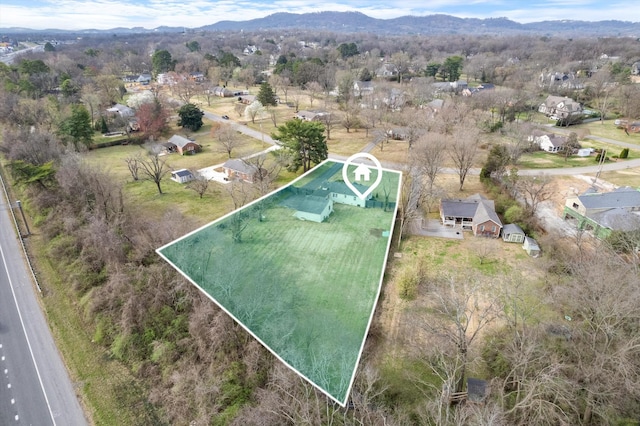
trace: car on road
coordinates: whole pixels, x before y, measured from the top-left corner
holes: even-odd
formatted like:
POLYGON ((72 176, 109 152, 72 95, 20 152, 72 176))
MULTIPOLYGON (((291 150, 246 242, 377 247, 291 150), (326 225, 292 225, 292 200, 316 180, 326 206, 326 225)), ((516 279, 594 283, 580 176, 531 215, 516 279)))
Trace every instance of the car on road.
POLYGON ((226 120, 230 119, 229 118, 229 116, 227 115, 223 115, 222 118, 226 120))

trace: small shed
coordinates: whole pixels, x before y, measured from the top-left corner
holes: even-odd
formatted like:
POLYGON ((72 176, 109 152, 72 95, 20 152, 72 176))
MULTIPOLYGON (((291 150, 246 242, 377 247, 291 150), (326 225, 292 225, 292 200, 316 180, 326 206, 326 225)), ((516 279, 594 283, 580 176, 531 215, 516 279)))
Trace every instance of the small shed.
POLYGON ((508 224, 503 227, 502 234, 503 241, 507 242, 516 243, 523 243, 525 239, 525 234, 523 230, 516 224, 508 224))
POLYGON ((576 155, 576 156, 581 157, 587 157, 591 155, 594 151, 594 149, 592 148, 581 148, 577 150, 576 155))
POLYGON ((182 184, 186 183, 195 179, 195 177, 191 171, 187 169, 180 169, 171 172, 171 179, 177 182, 182 184))
POLYGON ((540 254, 540 248, 534 238, 527 237, 526 236, 522 247, 527 253, 528 254, 533 257, 538 257, 540 254))

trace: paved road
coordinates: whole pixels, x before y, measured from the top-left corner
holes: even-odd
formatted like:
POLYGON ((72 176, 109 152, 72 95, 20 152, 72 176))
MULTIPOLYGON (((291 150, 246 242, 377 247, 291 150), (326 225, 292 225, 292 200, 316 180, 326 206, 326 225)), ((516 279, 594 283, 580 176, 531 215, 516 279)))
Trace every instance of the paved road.
POLYGON ((14 224, 3 196, 0 197, 0 425, 86 425, 87 423, 68 374, 57 349, 38 301, 38 296, 24 261, 20 244, 16 236, 14 224))
POLYGON ((217 122, 229 124, 235 129, 239 132, 255 139, 260 140, 271 145, 275 145, 276 141, 272 139, 269 135, 253 129, 245 125, 240 124, 236 122, 225 119, 218 115, 213 114, 209 112, 204 111, 204 117, 212 121, 217 122))

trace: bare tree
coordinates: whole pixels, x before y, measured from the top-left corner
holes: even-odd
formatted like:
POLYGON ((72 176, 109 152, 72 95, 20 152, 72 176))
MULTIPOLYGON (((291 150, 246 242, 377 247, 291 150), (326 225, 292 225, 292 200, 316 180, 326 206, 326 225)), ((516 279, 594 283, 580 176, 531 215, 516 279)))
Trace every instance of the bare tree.
POLYGON ((140 159, 138 163, 140 167, 140 171, 147 179, 152 181, 156 184, 159 194, 163 194, 161 186, 161 181, 169 172, 168 168, 165 161, 160 158, 158 154, 151 154, 145 159, 140 159))
MULTIPOLYGON (((552 180, 550 176, 546 175, 540 175, 538 176, 517 176, 515 185, 515 189, 525 202, 525 209, 526 209, 533 214, 537 211, 539 204, 549 199, 553 193, 552 180)), ((513 172, 510 176, 510 179, 513 179, 513 172)))
POLYGON ((351 129, 357 128, 360 124, 359 113, 360 109, 352 100, 351 102, 345 103, 341 105, 342 116, 341 123, 343 127, 347 130, 347 133, 349 133, 351 129))
POLYGON ((187 183, 186 187, 194 191, 198 194, 198 195, 201 200, 207 192, 210 186, 210 180, 196 171, 192 171, 195 178, 191 181, 187 183))
POLYGON ((125 160, 127 164, 128 170, 129 170, 134 181, 138 181, 139 179, 139 174, 141 163, 141 159, 140 155, 135 155, 133 156, 127 157, 125 160))
POLYGON ((319 82, 315 82, 317 81, 313 81, 306 84, 305 87, 309 100, 310 106, 313 107, 313 103, 315 99, 317 99, 318 95, 322 93, 323 93, 323 89, 319 82))
POLYGON ((180 100, 186 104, 190 104, 193 97, 202 92, 201 87, 194 81, 189 79, 185 79, 177 82, 173 87, 172 85, 173 92, 180 100))
POLYGON ((400 192, 400 198, 398 206, 398 218, 399 222, 398 243, 398 250, 401 250, 402 238, 408 224, 420 217, 419 207, 423 199, 422 184, 422 179, 419 168, 414 165, 408 167, 404 170, 400 192))
POLYGON ((476 129, 464 127, 463 128, 459 128, 454 132, 449 152, 451 158, 454 163, 459 179, 459 190, 462 191, 464 183, 468 173, 471 168, 478 153, 478 134, 476 129))
POLYGON ((228 124, 222 124, 216 132, 217 141, 221 148, 223 152, 227 153, 229 159, 230 158, 234 149, 238 148, 244 144, 243 140, 239 137, 238 132, 232 125, 228 124))
POLYGON ((501 304, 497 296, 492 293, 492 289, 483 284, 477 277, 465 277, 445 276, 442 280, 442 284, 428 294, 431 301, 429 318, 423 321, 425 329, 435 335, 443 338, 453 346, 455 353, 449 355, 459 359, 459 367, 454 368, 453 392, 463 392, 466 375, 466 368, 468 361, 469 349, 479 336, 482 330, 498 318, 501 308, 501 304))
POLYGON ((273 189, 274 183, 282 169, 284 163, 275 158, 272 161, 266 154, 260 154, 242 160, 248 165, 256 170, 254 181, 254 186, 257 190, 259 196, 265 195, 273 189))
POLYGON ((224 187, 231 198, 234 206, 234 209, 239 211, 234 212, 230 218, 230 228, 232 235, 232 239, 234 243, 241 243, 244 230, 246 229, 249 223, 249 216, 247 212, 240 209, 253 198, 250 184, 240 180, 234 180, 224 187))

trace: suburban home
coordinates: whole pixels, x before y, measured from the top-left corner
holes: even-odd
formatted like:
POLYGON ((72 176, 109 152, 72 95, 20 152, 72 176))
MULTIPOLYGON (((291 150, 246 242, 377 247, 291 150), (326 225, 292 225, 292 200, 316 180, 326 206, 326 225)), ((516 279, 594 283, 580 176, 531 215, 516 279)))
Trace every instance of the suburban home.
POLYGON ((140 74, 138 78, 137 77, 136 82, 141 84, 143 85, 147 85, 151 83, 152 78, 151 74, 145 73, 141 74, 140 74))
POLYGON ((392 64, 386 63, 382 65, 376 70, 376 75, 377 77, 386 78, 396 76, 398 73, 397 67, 392 64))
POLYGON ((202 150, 199 144, 192 140, 179 135, 173 135, 168 141, 169 146, 168 148, 171 153, 170 145, 175 145, 175 151, 181 155, 188 154, 194 154, 202 150))
POLYGON ((533 257, 537 257, 539 256, 541 251, 540 248, 535 239, 529 237, 525 237, 522 248, 527 252, 527 254, 533 257))
POLYGON ((229 180, 236 179, 244 181, 248 183, 254 183, 259 176, 257 166, 251 164, 239 159, 229 159, 224 163, 222 167, 228 179, 229 180))
POLYGON ((525 239, 525 234, 523 230, 516 224, 508 224, 503 227, 502 234, 503 241, 507 242, 516 243, 523 243, 525 239))
POLYGON ((631 74, 635 76, 640 75, 640 61, 633 63, 631 67, 631 74))
POLYGON ((195 82, 203 82, 205 79, 204 73, 200 72, 193 72, 189 73, 188 79, 195 82))
POLYGON ((581 117, 583 114, 583 108, 581 104, 568 97, 562 97, 551 95, 549 95, 545 101, 539 106, 538 111, 554 119, 565 119, 575 117, 581 117))
POLYGON ((180 169, 171 172, 171 180, 173 180, 177 182, 182 184, 186 183, 195 179, 195 177, 191 171, 187 169, 180 169))
POLYGON ((330 215, 333 211, 333 200, 326 196, 295 194, 285 199, 282 203, 284 206, 295 210, 293 216, 301 220, 306 220, 319 223, 324 222, 330 215))
MULTIPOLYGON (((286 207, 296 210, 294 216, 302 220, 307 220, 320 223, 327 219, 334 210, 334 203, 366 208, 367 202, 374 197, 370 194, 363 199, 358 196, 342 181, 336 181, 330 182, 326 181, 322 183, 320 188, 315 190, 304 188, 294 188, 288 189, 294 193, 283 200, 281 204, 286 207)), ((357 183, 352 184, 360 193, 364 193, 368 187, 357 183)))
POLYGON ((236 94, 231 90, 225 87, 219 86, 215 86, 214 88, 210 90, 210 94, 211 93, 215 96, 226 98, 224 97, 232 97, 236 94))
POLYGON ((440 214, 443 225, 454 227, 459 227, 464 230, 469 230, 473 232, 474 236, 482 236, 498 238, 502 228, 502 224, 495 210, 494 201, 487 199, 478 193, 465 199, 443 199, 440 203, 440 214))
POLYGON ((562 151, 567 141, 567 138, 553 134, 545 133, 532 137, 532 142, 540 147, 541 150, 552 153, 556 153, 562 151))
POLYGON ((600 193, 593 189, 588 190, 581 195, 567 198, 562 219, 574 221, 578 229, 592 230, 596 238, 605 238, 615 231, 630 231, 640 229, 640 191, 630 187, 620 187, 613 191, 605 193, 600 193))
POLYGON ((480 93, 487 91, 495 90, 495 85, 491 83, 483 83, 476 87, 469 88, 465 81, 456 89, 454 86, 454 90, 461 91, 462 96, 468 97, 480 93))
POLYGON ((320 121, 326 116, 330 114, 329 112, 321 110, 311 110, 313 111, 305 110, 300 110, 294 115, 294 119, 295 118, 306 121, 320 121))
POLYGON ((257 97, 254 95, 245 94, 243 95, 238 97, 238 101, 244 104, 249 105, 253 103, 253 102, 257 100, 257 97))
POLYGON ((111 115, 117 115, 124 118, 127 118, 135 116, 135 111, 131 108, 125 105, 124 105, 117 103, 111 107, 106 109, 107 112, 111 115))
POLYGON ((374 85, 372 81, 356 81, 355 83, 354 81, 353 92, 354 96, 358 97, 359 96, 363 96, 374 93, 374 85))

